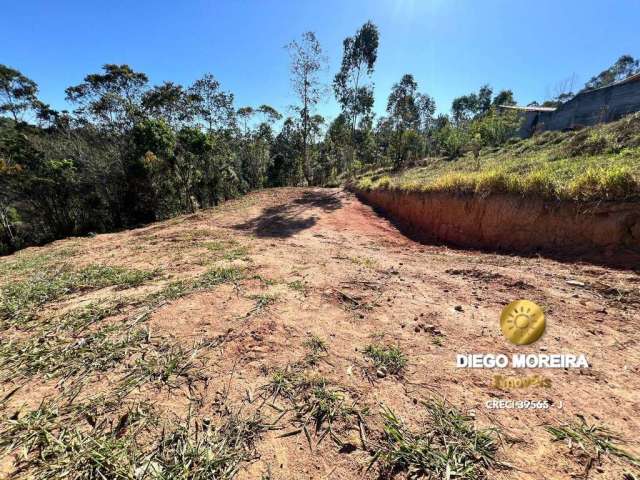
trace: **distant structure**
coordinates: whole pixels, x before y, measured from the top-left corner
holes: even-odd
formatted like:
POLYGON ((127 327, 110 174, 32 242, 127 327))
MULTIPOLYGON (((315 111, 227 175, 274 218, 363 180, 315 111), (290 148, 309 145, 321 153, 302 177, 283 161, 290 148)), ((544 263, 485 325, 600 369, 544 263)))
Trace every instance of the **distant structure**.
POLYGON ((515 110, 522 113, 524 120, 519 134, 521 138, 526 138, 537 132, 548 130, 568 130, 616 120, 628 114, 640 111, 640 72, 618 82, 599 88, 580 92, 570 100, 556 108, 534 106, 528 107, 500 105, 501 109, 515 110))

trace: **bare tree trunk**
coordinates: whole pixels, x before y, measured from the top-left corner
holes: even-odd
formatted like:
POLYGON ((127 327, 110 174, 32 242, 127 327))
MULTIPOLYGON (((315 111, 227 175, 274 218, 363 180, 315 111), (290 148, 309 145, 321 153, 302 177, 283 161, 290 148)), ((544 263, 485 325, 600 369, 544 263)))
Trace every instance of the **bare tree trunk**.
POLYGON ((6 232, 12 247, 16 248, 16 240, 13 232, 7 214, 8 209, 3 203, 0 207, 0 220, 6 232))

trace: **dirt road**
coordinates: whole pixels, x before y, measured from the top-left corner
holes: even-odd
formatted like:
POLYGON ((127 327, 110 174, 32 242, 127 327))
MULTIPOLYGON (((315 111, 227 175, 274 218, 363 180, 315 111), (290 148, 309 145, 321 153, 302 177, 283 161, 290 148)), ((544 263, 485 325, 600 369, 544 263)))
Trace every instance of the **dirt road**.
MULTIPOLYGON (((567 264, 539 257, 526 258, 418 244, 403 236, 394 226, 350 194, 338 189, 278 189, 258 192, 215 209, 126 232, 58 242, 49 248, 77 248, 76 264, 101 262, 140 268, 161 268, 166 278, 184 278, 204 270, 211 254, 224 247, 226 262, 244 267, 249 274, 234 286, 225 284, 213 291, 197 292, 162 305, 149 319, 150 329, 187 345, 199 338, 225 338, 224 345, 209 356, 202 370, 210 381, 199 387, 205 411, 222 395, 237 402, 254 402, 272 372, 305 357, 305 342, 311 334, 326 340, 327 351, 313 368, 370 411, 366 432, 373 440, 381 422, 377 414, 383 404, 416 428, 425 416, 419 402, 437 397, 475 415, 478 426, 496 426, 503 433, 498 458, 512 467, 490 471, 489 478, 572 478, 585 472, 584 460, 573 455, 564 443, 554 442, 544 427, 583 417, 590 423, 604 424, 627 440, 626 450, 640 456, 640 274, 586 264, 567 264), (455 368, 456 353, 566 353, 586 355, 591 368, 512 371, 455 368), (544 309, 548 323, 542 339, 529 346, 513 346, 500 334, 499 315, 504 306, 516 299, 531 299, 544 309), (398 345, 408 360, 403 376, 374 370, 362 352, 372 343, 398 345), (494 374, 525 376, 539 374, 551 380, 551 387, 501 390, 491 385, 494 374), (486 402, 493 399, 548 400, 548 410, 487 410, 486 402)), ((240 478, 317 479, 361 479, 371 457, 363 448, 340 450, 330 441, 324 441, 311 452, 304 434, 282 436, 281 430, 267 433, 257 447, 261 457, 240 473, 240 478)), ((632 467, 616 457, 603 457, 601 464, 590 466, 589 478, 619 479, 632 467)), ((177 413, 184 410, 189 392, 159 393, 159 402, 177 413)), ((51 390, 34 388, 31 395, 43 395, 51 390)), ((61 310, 82 296, 53 307, 61 310)))

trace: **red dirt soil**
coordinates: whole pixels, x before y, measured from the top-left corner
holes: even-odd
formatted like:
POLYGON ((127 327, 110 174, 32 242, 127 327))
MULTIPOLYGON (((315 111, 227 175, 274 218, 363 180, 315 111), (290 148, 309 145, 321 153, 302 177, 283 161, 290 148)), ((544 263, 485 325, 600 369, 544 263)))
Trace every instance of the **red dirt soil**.
POLYGON ((640 203, 616 203, 608 202, 585 204, 562 201, 555 201, 512 195, 492 195, 485 197, 437 192, 411 192, 382 190, 356 191, 366 202, 392 216, 409 232, 418 238, 440 241, 466 248, 485 248, 510 252, 527 253, 540 251, 550 255, 567 259, 585 258, 606 265, 640 268, 640 203))
MULTIPOLYGON (((381 423, 377 412, 383 404, 416 428, 426 416, 418 401, 441 397, 464 411, 474 412, 478 426, 496 426, 504 434, 497 457, 512 467, 488 472, 489 479, 570 479, 583 475, 585 468, 563 443, 553 442, 544 428, 584 416, 589 423, 604 424, 628 441, 623 449, 640 456, 640 274, 583 263, 564 263, 544 258, 494 254, 420 244, 409 239, 352 194, 338 189, 289 188, 260 191, 218 208, 129 231, 81 239, 67 239, 45 247, 28 249, 28 253, 72 247, 79 251, 72 259, 75 264, 103 263, 140 268, 161 268, 169 278, 184 278, 204 271, 208 253, 203 243, 224 237, 247 247, 247 259, 236 260, 268 283, 249 278, 234 288, 230 285, 180 298, 158 309, 149 320, 152 332, 189 344, 201 337, 229 336, 223 348, 209 355, 201 370, 212 380, 202 388, 205 407, 212 404, 226 386, 238 402, 258 392, 272 370, 304 357, 303 343, 311 333, 327 340, 328 357, 316 369, 372 411, 369 423, 373 436, 381 423), (510 370, 457 369, 455 363, 457 353, 583 353, 588 357, 589 369, 510 370), (537 343, 519 347, 509 344, 500 332, 499 313, 511 301, 524 298, 536 302, 546 312, 547 330, 537 343), (368 364, 362 353, 368 344, 380 342, 398 345, 409 359, 404 378, 367 376, 368 364), (551 379, 551 387, 500 391, 491 384, 495 374, 542 375, 551 379), (488 410, 484 404, 491 399, 549 400, 553 406, 548 410, 488 410), (274 303, 251 314, 255 295, 270 295, 274 303)), ((375 478, 375 472, 364 473, 371 458, 366 450, 342 453, 327 439, 312 453, 303 434, 281 438, 279 431, 267 433, 257 446, 261 458, 242 471, 239 478, 254 479, 269 471, 273 479, 342 479, 375 478)), ((614 457, 606 457, 588 473, 592 479, 618 479, 633 468, 614 457)), ((36 383, 30 393, 11 399, 13 408, 25 401, 36 406, 48 390, 36 383)), ((186 392, 158 396, 160 403, 178 412, 185 405, 186 392)))

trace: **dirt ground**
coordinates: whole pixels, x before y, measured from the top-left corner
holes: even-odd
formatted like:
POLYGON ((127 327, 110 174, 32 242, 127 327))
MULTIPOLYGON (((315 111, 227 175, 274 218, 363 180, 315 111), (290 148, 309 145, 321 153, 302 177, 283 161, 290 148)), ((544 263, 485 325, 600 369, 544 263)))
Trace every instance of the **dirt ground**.
MULTIPOLYGON (((502 433, 497 459, 509 466, 488 470, 489 479, 563 479, 587 477, 597 479, 620 479, 634 467, 608 454, 588 469, 566 444, 554 441, 544 427, 584 418, 587 422, 605 425, 626 440, 625 451, 640 456, 640 274, 583 263, 565 263, 551 259, 460 250, 416 243, 349 193, 338 189, 288 189, 263 190, 216 208, 125 232, 62 240, 48 246, 27 249, 18 256, 64 248, 73 249, 73 265, 103 264, 162 270, 162 281, 192 277, 206 269, 212 247, 207 242, 220 240, 241 250, 224 261, 244 267, 249 274, 236 284, 193 293, 160 305, 148 318, 150 331, 188 346, 201 339, 223 339, 198 364, 203 381, 195 386, 203 413, 214 408, 222 395, 238 403, 254 404, 271 372, 305 357, 304 341, 312 334, 325 340, 328 351, 314 368, 361 406, 369 407, 366 431, 373 442, 381 424, 378 413, 384 404, 417 429, 425 416, 419 402, 438 397, 475 416, 478 426, 494 426, 502 433), (585 354, 591 368, 530 370, 456 369, 456 353, 566 353, 585 354), (543 308, 548 323, 540 341, 528 346, 512 346, 500 333, 499 316, 505 305, 517 299, 531 299, 543 308), (400 346, 408 361, 404 374, 399 376, 373 371, 362 351, 373 342, 400 346), (551 387, 502 390, 491 386, 494 374, 525 376, 539 374, 551 380, 551 387), (493 399, 549 401, 549 410, 487 409, 486 402, 493 399)), ((238 478, 311 479, 376 478, 375 468, 365 473, 372 456, 365 448, 339 449, 327 439, 311 450, 304 434, 282 436, 292 428, 265 432, 257 446, 259 457, 241 470, 238 478)), ((35 378, 5 406, 6 411, 37 405, 45 396, 57 394, 55 382, 35 378)), ((181 415, 194 392, 178 389, 157 393, 156 400, 165 409, 181 415)), ((115 295, 108 289, 75 295, 45 307, 58 312, 96 296, 115 295)), ((11 382, 3 383, 1 397, 13 389, 11 382)), ((4 472, 11 472, 10 461, 4 461, 4 472)))

